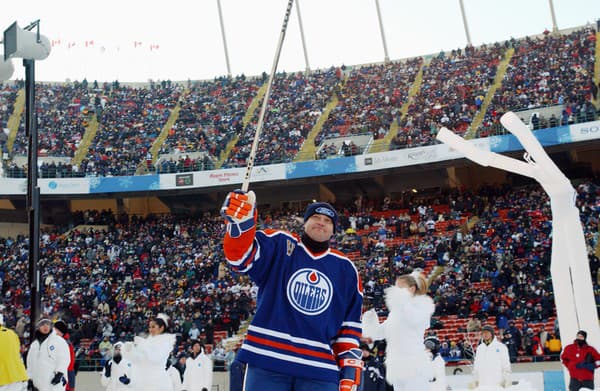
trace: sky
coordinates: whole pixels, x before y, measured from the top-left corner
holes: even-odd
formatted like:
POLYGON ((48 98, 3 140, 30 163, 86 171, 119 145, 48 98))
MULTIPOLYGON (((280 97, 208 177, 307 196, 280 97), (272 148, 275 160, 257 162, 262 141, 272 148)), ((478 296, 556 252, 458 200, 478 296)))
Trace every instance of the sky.
MULTIPOLYGON (((218 0, 98 0, 23 0, 4 2, 0 20, 2 32, 16 21, 21 28, 36 20, 40 19, 40 30, 53 44, 51 55, 43 61, 36 61, 35 72, 36 81, 96 80, 100 81, 145 82, 152 80, 189 80, 209 79, 228 74, 218 12, 218 0)), ((385 59, 375 0, 299 0, 300 10, 310 69, 381 62, 385 59)), ((553 27, 549 3, 553 2, 558 29, 565 29, 596 22, 600 17, 600 0, 463 0, 472 43, 478 45, 538 34, 553 27)), ((466 47, 467 41, 458 0, 378 0, 389 59, 394 60, 466 47)), ((231 74, 252 76, 271 71, 288 0, 220 0, 228 49, 231 74)), ((303 52, 296 1, 290 17, 277 71, 301 71, 307 68, 303 52)), ((13 79, 24 78, 22 60, 13 60, 15 68, 13 79)))

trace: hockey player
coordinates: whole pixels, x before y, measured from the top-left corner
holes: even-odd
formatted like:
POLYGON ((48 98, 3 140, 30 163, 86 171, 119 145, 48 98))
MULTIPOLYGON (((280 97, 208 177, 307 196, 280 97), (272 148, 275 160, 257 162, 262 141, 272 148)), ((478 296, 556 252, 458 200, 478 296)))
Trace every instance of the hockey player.
POLYGON ((362 302, 362 288, 357 269, 350 260, 339 251, 329 248, 329 241, 336 229, 338 214, 329 203, 319 202, 308 205, 304 214, 304 231, 302 236, 278 230, 256 230, 257 213, 255 193, 229 192, 220 211, 228 224, 224 242, 225 257, 234 271, 248 274, 259 287, 256 312, 238 355, 240 361, 247 363, 245 391, 265 390, 288 391, 297 390, 348 391, 357 389, 360 383, 362 363, 359 342, 361 331, 360 318, 362 302))
POLYGON ((430 320, 434 310, 433 300, 426 293, 428 288, 427 283, 423 276, 417 272, 397 277, 395 285, 386 289, 385 294, 386 305, 390 312, 385 322, 380 324, 377 314, 374 309, 366 312, 363 316, 363 336, 375 340, 385 339, 387 343, 386 376, 388 383, 393 384, 395 391, 408 390, 425 390, 429 388, 431 362, 423 344, 423 336, 425 331, 430 325, 430 320))
POLYGON ((101 384, 105 387, 107 391, 120 391, 133 390, 132 380, 133 374, 133 368, 131 362, 123 359, 121 351, 122 342, 116 342, 113 347, 113 353, 112 358, 105 364, 101 378, 101 384))
POLYGON ((36 324, 35 338, 31 345, 27 355, 27 371, 31 380, 31 384, 40 391, 64 391, 67 380, 67 373, 70 360, 70 355, 67 343, 64 339, 53 332, 52 323, 50 319, 43 318, 36 324))
POLYGON ((182 390, 187 391, 202 391, 203 388, 212 389, 213 363, 210 357, 206 355, 202 346, 199 341, 195 341, 192 346, 192 351, 191 356, 186 359, 186 369, 184 373, 182 390))
POLYGON ((4 319, 2 314, 0 314, 0 346, 2 347, 0 350, 0 391, 23 391, 27 385, 28 376, 20 353, 20 343, 18 335, 12 330, 4 326, 4 319))

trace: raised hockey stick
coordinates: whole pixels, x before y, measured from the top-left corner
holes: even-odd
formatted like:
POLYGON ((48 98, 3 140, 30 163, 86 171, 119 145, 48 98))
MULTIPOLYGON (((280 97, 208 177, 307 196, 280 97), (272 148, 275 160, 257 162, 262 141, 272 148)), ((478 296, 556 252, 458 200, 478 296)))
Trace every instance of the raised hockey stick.
POLYGON ((251 174, 253 167, 259 140, 262 130, 265 113, 270 94, 273 81, 277 67, 288 24, 289 19, 293 5, 294 0, 289 0, 288 3, 285 14, 282 28, 280 34, 275 56, 269 77, 266 91, 264 96, 252 145, 250 153, 247 160, 246 170, 241 189, 242 191, 247 192, 249 187, 251 174))

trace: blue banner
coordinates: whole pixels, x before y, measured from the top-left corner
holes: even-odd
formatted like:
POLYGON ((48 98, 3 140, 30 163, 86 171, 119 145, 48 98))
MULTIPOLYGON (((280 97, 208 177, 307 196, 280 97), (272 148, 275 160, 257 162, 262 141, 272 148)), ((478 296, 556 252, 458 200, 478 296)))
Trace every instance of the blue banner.
POLYGON ((288 163, 286 169, 286 178, 289 179, 339 174, 344 174, 356 172, 356 161, 355 157, 343 157, 341 158, 336 158, 313 161, 294 163, 288 163))
POLYGON ((90 182, 90 193, 102 193, 125 192, 137 191, 160 190, 159 175, 145 175, 143 176, 133 176, 111 177, 97 177, 89 178, 90 182))

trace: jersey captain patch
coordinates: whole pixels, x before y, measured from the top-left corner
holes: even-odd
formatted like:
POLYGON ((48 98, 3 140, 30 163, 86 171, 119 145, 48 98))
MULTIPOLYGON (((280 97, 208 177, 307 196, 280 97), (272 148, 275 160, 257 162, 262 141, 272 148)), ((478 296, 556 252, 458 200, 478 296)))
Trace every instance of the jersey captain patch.
POLYGON ((317 270, 309 268, 305 268, 299 270, 294 273, 288 282, 287 287, 287 297, 292 306, 298 311, 306 315, 317 315, 325 311, 330 304, 333 296, 332 289, 332 283, 326 275, 317 270))

